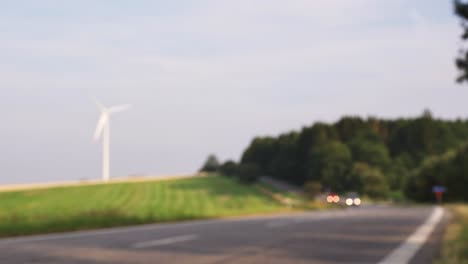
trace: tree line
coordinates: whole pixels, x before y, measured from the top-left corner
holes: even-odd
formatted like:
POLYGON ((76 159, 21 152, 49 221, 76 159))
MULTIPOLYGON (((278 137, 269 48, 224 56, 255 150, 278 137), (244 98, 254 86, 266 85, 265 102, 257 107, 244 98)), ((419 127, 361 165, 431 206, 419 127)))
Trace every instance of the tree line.
POLYGON ((236 176, 246 182, 254 182, 259 175, 265 175, 300 186, 319 186, 324 191, 342 192, 353 191, 375 198, 400 198, 404 196, 419 200, 432 200, 431 187, 436 184, 447 185, 451 198, 468 200, 468 195, 463 195, 458 183, 468 182, 468 167, 462 169, 464 157, 468 157, 468 151, 461 148, 468 139, 468 120, 444 120, 433 118, 431 113, 427 110, 420 116, 415 118, 385 119, 370 117, 365 119, 357 116, 344 117, 332 124, 319 122, 312 125, 303 127, 300 131, 293 131, 276 136, 255 137, 242 155, 239 164, 231 161, 219 165, 219 169, 226 174, 236 176), (450 168, 456 165, 458 169, 450 168))

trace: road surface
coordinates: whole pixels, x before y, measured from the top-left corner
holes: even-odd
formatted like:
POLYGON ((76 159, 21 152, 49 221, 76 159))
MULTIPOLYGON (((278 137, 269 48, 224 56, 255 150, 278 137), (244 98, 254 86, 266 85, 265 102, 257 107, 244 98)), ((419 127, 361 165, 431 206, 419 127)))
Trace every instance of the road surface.
POLYGON ((246 263, 324 263, 328 264, 337 263, 410 263, 414 264, 431 263, 431 259, 437 252, 438 241, 441 236, 446 216, 434 207, 397 208, 391 207, 364 207, 324 212, 312 212, 289 215, 254 217, 222 220, 210 220, 179 223, 147 225, 143 226, 71 233, 4 239, 0 239, 0 263, 78 263, 82 264, 107 263, 246 263), (424 235, 429 239, 426 243, 424 235), (409 261, 404 260, 405 254, 409 261), (442 215, 435 216, 436 212, 442 215))

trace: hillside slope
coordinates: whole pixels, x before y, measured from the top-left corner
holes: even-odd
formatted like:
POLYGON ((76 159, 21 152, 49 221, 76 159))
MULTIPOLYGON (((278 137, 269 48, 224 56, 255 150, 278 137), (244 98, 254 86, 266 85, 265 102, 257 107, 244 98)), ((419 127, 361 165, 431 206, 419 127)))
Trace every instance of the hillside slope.
POLYGON ((168 221, 220 217, 258 213, 268 213, 288 209, 253 186, 243 185, 232 179, 220 176, 209 176, 183 179, 148 182, 118 183, 69 187, 64 187, 7 192, 0 193, 0 236, 8 236, 65 231, 168 221))

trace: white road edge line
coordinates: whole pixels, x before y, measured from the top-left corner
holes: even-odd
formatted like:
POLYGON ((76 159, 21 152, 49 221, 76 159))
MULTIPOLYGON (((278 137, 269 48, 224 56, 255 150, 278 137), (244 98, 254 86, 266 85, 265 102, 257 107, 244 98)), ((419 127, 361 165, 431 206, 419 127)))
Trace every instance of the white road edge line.
POLYGON ((133 244, 131 247, 136 249, 143 248, 153 247, 167 245, 181 242, 190 241, 198 239, 198 235, 192 234, 188 235, 178 236, 161 239, 142 242, 133 244))
POLYGON ((415 256, 417 252, 425 243, 437 225, 441 220, 445 211, 439 206, 435 207, 430 216, 419 228, 398 247, 377 264, 407 264, 415 256))

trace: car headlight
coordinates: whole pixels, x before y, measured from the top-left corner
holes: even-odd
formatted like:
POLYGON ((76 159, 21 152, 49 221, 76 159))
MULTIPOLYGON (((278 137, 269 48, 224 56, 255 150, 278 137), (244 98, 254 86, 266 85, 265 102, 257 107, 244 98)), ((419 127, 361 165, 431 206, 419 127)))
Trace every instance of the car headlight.
POLYGON ((333 196, 333 202, 338 203, 340 200, 340 198, 337 194, 334 198, 333 196))
POLYGON ((360 205, 361 203, 361 199, 357 198, 354 199, 354 204, 356 205, 360 205))
POLYGON ((346 205, 350 206, 353 205, 353 199, 349 198, 347 199, 346 200, 346 205))

